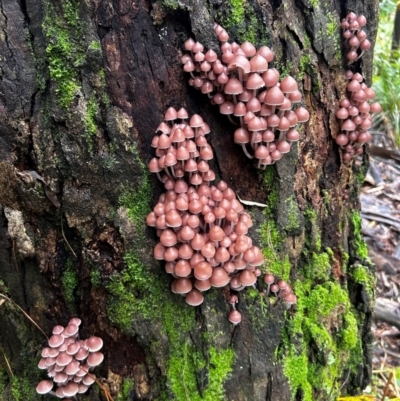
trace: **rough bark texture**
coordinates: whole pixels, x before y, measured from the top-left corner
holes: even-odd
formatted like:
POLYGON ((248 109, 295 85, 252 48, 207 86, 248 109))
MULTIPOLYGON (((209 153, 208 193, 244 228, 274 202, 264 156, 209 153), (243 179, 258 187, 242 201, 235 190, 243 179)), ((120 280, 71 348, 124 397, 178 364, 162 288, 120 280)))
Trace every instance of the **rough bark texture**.
MULTIPOLYGON (((118 400, 313 400, 333 400, 340 393, 355 393, 367 385, 371 370, 369 346, 373 275, 360 234, 358 193, 366 165, 344 167, 333 138, 338 133, 335 111, 346 90, 339 24, 349 10, 367 15, 369 39, 375 40, 378 0, 319 1, 312 0, 204 2, 200 0, 0 0, 0 293, 10 298, 0 305, 0 393, 3 400, 38 400, 34 390, 43 373, 35 368, 46 339, 16 307, 18 303, 49 335, 54 324, 66 324, 69 318, 77 315, 83 320, 81 336, 98 335, 104 339, 105 361, 97 374, 118 400), (241 292, 239 308, 245 320, 234 329, 228 322, 227 290, 209 292, 203 305, 193 310, 169 291, 169 280, 161 265, 151 257, 156 240, 155 232, 145 226, 144 219, 162 189, 145 167, 152 154, 150 141, 167 107, 187 107, 190 113, 200 113, 212 128, 211 142, 216 154, 215 170, 242 198, 267 204, 267 209, 249 208, 256 222, 251 234, 266 256, 265 270, 291 281, 300 302, 287 313, 281 303, 275 303, 254 289, 241 292), (311 115, 298 147, 265 172, 257 171, 232 141, 233 126, 200 94, 189 87, 180 64, 183 40, 194 36, 208 48, 219 49, 212 28, 214 19, 227 28, 233 39, 268 45, 276 52, 275 68, 296 77, 311 115), (343 190, 349 190, 349 201, 343 201, 343 190)), ((370 83, 372 51, 356 67, 370 83)), ((79 399, 106 399, 95 385, 88 395, 79 399)))

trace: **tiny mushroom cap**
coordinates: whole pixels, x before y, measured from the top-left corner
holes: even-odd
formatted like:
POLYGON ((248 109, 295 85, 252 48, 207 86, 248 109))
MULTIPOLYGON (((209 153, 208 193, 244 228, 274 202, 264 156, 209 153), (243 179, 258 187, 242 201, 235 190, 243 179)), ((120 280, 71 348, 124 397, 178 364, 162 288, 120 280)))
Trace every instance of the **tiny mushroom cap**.
POLYGON ((96 380, 92 377, 93 376, 88 374, 83 377, 82 382, 83 384, 88 386, 92 385, 95 381, 96 380))
POLYGON ((61 335, 54 334, 48 341, 48 345, 49 343, 50 347, 55 348, 59 347, 64 341, 64 337, 61 335))
POLYGON ((56 325, 53 329, 52 332, 53 334, 58 335, 62 333, 64 329, 64 327, 60 325, 56 325))
POLYGON ((50 392, 52 390, 53 386, 53 382, 49 380, 43 380, 37 385, 36 390, 36 392, 39 394, 46 394, 50 392))
POLYGON ((66 396, 73 396, 77 394, 78 392, 79 386, 77 383, 70 381, 63 387, 63 394, 66 396))
POLYGON ((268 68, 268 63, 266 59, 262 56, 260 54, 256 54, 250 61, 251 72, 254 72, 261 73, 267 70, 268 68))
POLYGON ((177 112, 173 107, 169 107, 171 108, 168 108, 164 116, 165 121, 172 121, 178 118, 177 116, 177 112))
POLYGON ((69 324, 64 330, 62 334, 63 336, 68 337, 74 336, 78 333, 79 329, 78 326, 77 326, 73 324, 69 324))
POLYGON ((229 321, 235 325, 239 324, 241 322, 242 318, 241 314, 238 310, 234 309, 233 308, 230 312, 228 317, 229 321))
POLYGON ((284 78, 280 84, 280 88, 282 92, 287 93, 292 93, 298 90, 298 86, 296 81, 293 77, 289 76, 288 76, 284 78))
POLYGON ((65 366, 69 364, 72 360, 73 357, 65 352, 60 352, 60 353, 57 357, 56 361, 57 365, 61 366, 65 366))
POLYGON ((196 306, 200 305, 203 301, 204 300, 204 296, 201 293, 197 288, 194 288, 186 295, 185 300, 188 304, 192 306, 196 306))
POLYGON ((274 55, 274 54, 269 47, 265 46, 262 46, 258 49, 257 54, 258 54, 265 58, 268 61, 266 62, 270 62, 273 61, 274 55))
POLYGON ((309 112, 302 106, 295 110, 295 113, 298 118, 298 121, 299 123, 306 122, 309 120, 309 112))
POLYGON ((75 342, 70 344, 69 344, 66 350, 67 354, 70 355, 74 355, 79 351, 80 347, 79 343, 75 342))
POLYGON ((104 357, 103 353, 99 352, 93 352, 95 353, 90 353, 87 359, 87 363, 90 367, 94 367, 100 365, 104 359, 104 357))
POLYGON ((99 351, 102 347, 103 345, 103 341, 100 337, 92 336, 85 341, 85 347, 91 352, 95 352, 99 351))
POLYGON ((272 86, 267 92, 264 99, 264 103, 270 105, 275 106, 280 105, 283 103, 284 99, 284 95, 280 89, 276 86, 272 86))
POLYGON ((71 319, 68 324, 70 325, 72 324, 78 326, 80 326, 81 322, 82 322, 81 319, 75 317, 71 319))

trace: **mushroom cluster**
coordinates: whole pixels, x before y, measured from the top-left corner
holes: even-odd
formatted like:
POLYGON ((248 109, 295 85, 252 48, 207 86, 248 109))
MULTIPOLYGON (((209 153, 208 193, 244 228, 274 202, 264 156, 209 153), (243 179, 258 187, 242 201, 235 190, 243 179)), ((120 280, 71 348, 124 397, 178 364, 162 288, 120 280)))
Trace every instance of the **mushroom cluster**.
POLYGON ((302 106, 297 107, 303 98, 295 80, 291 76, 287 76, 279 84, 279 72, 274 68, 269 68, 269 63, 273 61, 274 55, 270 48, 263 46, 257 50, 254 45, 249 42, 245 42, 240 45, 234 42, 228 43, 229 36, 225 30, 219 25, 215 23, 214 28, 220 42, 221 54, 221 61, 213 50, 206 51, 201 43, 189 39, 183 44, 187 52, 181 59, 184 71, 192 74, 188 84, 208 95, 212 103, 219 106, 220 113, 226 115, 233 124, 241 126, 234 132, 234 141, 242 147, 244 152, 248 158, 256 160, 256 167, 262 169, 280 159, 284 153, 289 152, 292 143, 299 140, 298 125, 309 120, 309 112, 302 106))
POLYGON ((297 298, 294 294, 291 288, 286 281, 282 280, 276 281, 275 277, 271 274, 266 274, 263 279, 263 280, 267 287, 266 296, 269 296, 271 292, 277 297, 283 300, 285 304, 287 309, 289 309, 291 305, 295 304, 297 302, 297 298))
MULTIPOLYGON (((381 107, 379 103, 368 103, 375 98, 375 92, 365 84, 363 77, 359 72, 353 72, 347 69, 345 76, 348 81, 347 87, 347 96, 340 101, 340 107, 335 116, 340 120, 341 131, 335 139, 336 143, 340 146, 343 151, 343 161, 348 162, 354 157, 363 153, 363 145, 371 140, 371 134, 367 131, 371 128, 372 122, 372 113, 377 113, 381 111, 381 107)), ((346 39, 346 45, 351 48, 346 57, 352 62, 361 57, 364 51, 370 47, 370 43, 366 38, 366 33, 360 29, 366 24, 366 18, 362 15, 358 17, 353 13, 349 13, 342 23, 343 35, 346 39), (358 49, 362 50, 358 55, 358 49)))
POLYGON ((261 274, 259 267, 263 262, 263 256, 259 248, 253 245, 251 238, 247 235, 253 221, 237 199, 234 191, 222 180, 215 186, 210 184, 215 178, 215 174, 208 164, 213 157, 213 152, 205 137, 211 130, 199 115, 193 115, 190 120, 186 110, 169 108, 165 114, 165 120, 158 127, 151 145, 156 148, 156 157, 149 162, 149 171, 157 173, 166 190, 160 197, 152 212, 147 217, 147 224, 152 227, 156 227, 160 241, 154 248, 154 258, 166 261, 165 270, 174 277, 171 287, 172 292, 185 296, 186 302, 194 307, 201 304, 204 298, 202 293, 213 287, 223 287, 229 284, 232 290, 239 291, 248 286, 254 285, 261 274))
POLYGON ((371 45, 370 41, 367 38, 367 34, 362 28, 366 25, 367 21, 366 17, 362 15, 358 16, 353 12, 351 12, 341 21, 341 27, 343 31, 343 37, 345 40, 345 44, 347 51, 346 56, 350 64, 354 63, 357 60, 362 57, 362 56, 365 51, 370 49, 371 45))
MULTIPOLYGON (((297 302, 297 298, 294 294, 291 288, 286 281, 282 280, 278 280, 271 274, 266 274, 263 279, 264 283, 267 287, 266 291, 262 291, 267 297, 274 293, 276 298, 283 300, 287 310, 288 309, 297 302)), ((231 305, 231 309, 228 318, 231 323, 235 325, 239 324, 241 322, 242 316, 240 312, 236 309, 236 305, 239 301, 238 295, 232 293, 228 299, 228 303, 231 305)))
POLYGON ((371 134, 367 131, 371 128, 372 122, 372 113, 377 113, 381 111, 381 105, 377 102, 371 104, 367 103, 375 98, 375 93, 373 89, 368 87, 363 81, 363 76, 359 73, 354 73, 349 70, 346 73, 346 77, 349 81, 347 85, 347 97, 340 101, 340 107, 335 116, 340 120, 341 132, 336 138, 336 143, 343 149, 343 160, 346 162, 350 161, 352 158, 363 153, 363 145, 371 140, 371 134))
POLYGON ((73 397, 77 394, 85 393, 90 386, 95 382, 94 375, 89 372, 102 363, 104 356, 100 351, 104 343, 100 337, 92 336, 85 340, 79 340, 79 327, 81 320, 77 318, 71 319, 66 327, 58 325, 53 328, 52 335, 48 341, 49 346, 44 348, 41 353, 42 357, 38 365, 39 369, 46 369, 48 375, 52 380, 44 380, 39 383, 36 389, 37 393, 41 394, 45 394, 49 393, 59 398, 73 397), (55 382, 59 386, 55 392, 51 391, 55 382))

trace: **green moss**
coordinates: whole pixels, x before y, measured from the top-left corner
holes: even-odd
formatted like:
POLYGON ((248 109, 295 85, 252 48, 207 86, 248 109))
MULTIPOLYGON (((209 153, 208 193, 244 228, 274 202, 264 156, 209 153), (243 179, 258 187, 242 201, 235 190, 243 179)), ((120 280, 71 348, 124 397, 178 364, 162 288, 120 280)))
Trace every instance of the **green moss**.
POLYGON ((83 33, 79 16, 79 2, 75 0, 63 0, 59 3, 62 8, 63 15, 59 16, 59 11, 47 0, 44 3, 45 16, 43 24, 43 28, 47 41, 46 52, 50 77, 57 85, 56 91, 60 105, 65 108, 69 107, 80 88, 78 77, 77 68, 83 63, 85 56, 81 43, 83 33))
POLYGON ((67 304, 71 311, 75 311, 76 307, 75 308, 76 300, 76 293, 78 286, 79 281, 77 271, 74 267, 72 261, 68 259, 66 264, 66 268, 63 273, 61 279, 63 290, 64 296, 67 304))
POLYGON ((9 381, 7 372, 4 368, 0 366, 0 398, 2 398, 5 388, 9 381))
POLYGON ((36 399, 37 395, 35 389, 26 377, 20 377, 14 376, 11 381, 11 393, 15 401, 23 401, 32 400, 36 399))
MULTIPOLYGON (((103 49, 101 47, 101 43, 98 41, 92 41, 89 46, 89 49, 94 50, 99 50, 103 49)), ((101 72, 104 74, 104 71, 101 72)))
POLYGON ((358 264, 352 268, 350 272, 351 277, 353 278, 355 282, 365 287, 365 289, 372 299, 374 295, 374 289, 376 286, 376 278, 373 272, 369 271, 368 267, 358 264))
POLYGON ((152 189, 150 181, 150 174, 145 164, 143 163, 138 154, 136 148, 132 147, 130 148, 140 169, 140 179, 141 181, 135 190, 125 188, 119 199, 121 206, 128 208, 128 214, 137 229, 141 240, 145 239, 144 232, 146 217, 150 212, 150 203, 152 196, 152 189))
POLYGON ((237 38, 241 42, 248 41, 256 45, 259 40, 261 43, 265 44, 266 40, 266 33, 264 25, 260 23, 252 7, 244 0, 230 0, 226 16, 222 20, 222 25, 227 29, 232 29, 236 31, 237 38))
POLYGON ((176 0, 162 0, 161 3, 161 4, 164 8, 168 10, 172 10, 174 11, 179 9, 180 7, 179 2, 176 0))
POLYGON ((268 166, 264 173, 263 181, 268 191, 267 206, 263 212, 265 218, 259 229, 261 237, 263 255, 264 255, 266 270, 270 273, 285 280, 289 279, 291 267, 288 255, 280 255, 280 251, 285 238, 283 234, 277 229, 274 217, 275 210, 279 199, 278 187, 277 184, 275 170, 272 166, 268 166))
POLYGON ((351 219, 353 227, 353 239, 352 243, 356 253, 360 260, 366 259, 368 256, 368 250, 366 244, 363 239, 361 233, 361 228, 362 220, 360 215, 358 211, 353 211, 352 214, 351 219))
MULTIPOLYGON (((300 59, 299 66, 299 71, 298 76, 299 80, 302 80, 304 76, 304 73, 310 68, 311 64, 311 56, 308 52, 308 51, 309 50, 304 50, 308 53, 302 54, 302 55, 300 59)), ((307 45, 306 49, 308 49, 309 48, 307 45)))
POLYGON ((230 0, 230 7, 231 5, 229 20, 230 25, 229 28, 236 25, 240 24, 243 20, 245 16, 244 7, 244 0, 230 0))
POLYGON ((125 378, 117 397, 116 401, 129 401, 131 392, 134 388, 134 379, 132 378, 125 378))
POLYGON ((357 320, 346 291, 338 283, 328 282, 312 287, 309 280, 299 280, 295 282, 294 291, 298 297, 297 312, 288 323, 285 344, 285 354, 283 362, 284 372, 288 378, 293 399, 298 391, 303 391, 303 401, 310 401, 318 399, 326 399, 330 396, 334 399, 338 394, 342 375, 345 369, 349 367, 349 361, 353 359, 354 355, 363 353, 359 347, 357 320), (311 344, 313 349, 308 349, 311 344))
POLYGON ((234 353, 231 349, 217 350, 211 346, 209 353, 209 361, 207 363, 203 356, 197 353, 192 349, 185 345, 183 349, 183 353, 178 357, 172 357, 169 362, 168 371, 169 383, 177 401, 184 401, 188 400, 195 401, 216 401, 225 399, 225 393, 223 385, 225 381, 232 369, 231 366, 234 359, 234 353), (198 383, 197 372, 205 368, 208 372, 208 384, 201 396, 198 392, 198 383))
POLYGON ((101 285, 101 276, 100 271, 96 269, 92 269, 90 272, 91 282, 92 286, 95 287, 100 287, 101 285))
POLYGON ((305 276, 309 279, 322 281, 326 281, 329 277, 331 269, 332 261, 333 257, 332 252, 328 247, 325 252, 318 252, 320 253, 315 252, 311 253, 311 257, 309 263, 303 268, 303 272, 305 276))
POLYGON ((94 141, 97 132, 97 128, 96 117, 99 111, 99 107, 96 100, 94 94, 87 103, 86 108, 86 113, 83 120, 85 128, 85 133, 88 144, 89 150, 91 152, 93 151, 94 141))
POLYGON ((289 232, 298 228, 300 224, 299 220, 298 211, 298 206, 294 196, 290 197, 284 201, 285 203, 286 208, 288 217, 288 222, 286 226, 284 229, 289 232))

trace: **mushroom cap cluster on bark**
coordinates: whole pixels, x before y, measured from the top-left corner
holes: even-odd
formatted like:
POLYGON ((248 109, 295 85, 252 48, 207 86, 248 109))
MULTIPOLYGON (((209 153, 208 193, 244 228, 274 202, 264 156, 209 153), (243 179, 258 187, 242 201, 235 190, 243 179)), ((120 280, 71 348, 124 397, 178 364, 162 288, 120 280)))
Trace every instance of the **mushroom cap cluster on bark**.
POLYGON ((77 318, 73 318, 69 322, 67 326, 56 325, 52 331, 52 335, 48 341, 48 347, 43 348, 41 355, 42 357, 38 365, 39 369, 47 370, 47 375, 53 380, 44 380, 39 383, 36 389, 39 394, 51 393, 59 398, 72 397, 78 394, 85 393, 95 381, 95 376, 90 372, 97 366, 101 364, 104 358, 103 353, 99 352, 103 345, 103 341, 100 337, 92 336, 85 340, 79 339, 79 327, 81 320, 77 318), (55 382, 59 388, 54 392, 51 391, 55 382))
POLYGON ((254 45, 249 42, 245 42, 240 45, 235 42, 229 43, 229 35, 220 25, 215 24, 214 28, 220 42, 221 54, 221 61, 213 50, 205 51, 204 45, 189 38, 185 43, 185 49, 188 53, 184 54, 181 60, 184 71, 192 74, 188 83, 208 96, 213 104, 218 105, 220 113, 226 115, 233 124, 241 126, 234 132, 234 141, 242 147, 246 156, 251 159, 256 159, 256 167, 263 170, 268 165, 273 164, 289 151, 292 143, 299 141, 300 135, 297 129, 299 124, 309 121, 309 113, 304 107, 298 106, 303 98, 298 88, 297 83, 293 77, 287 76, 279 83, 279 72, 274 68, 268 67, 274 58, 273 52, 266 46, 262 46, 257 50, 254 45))

